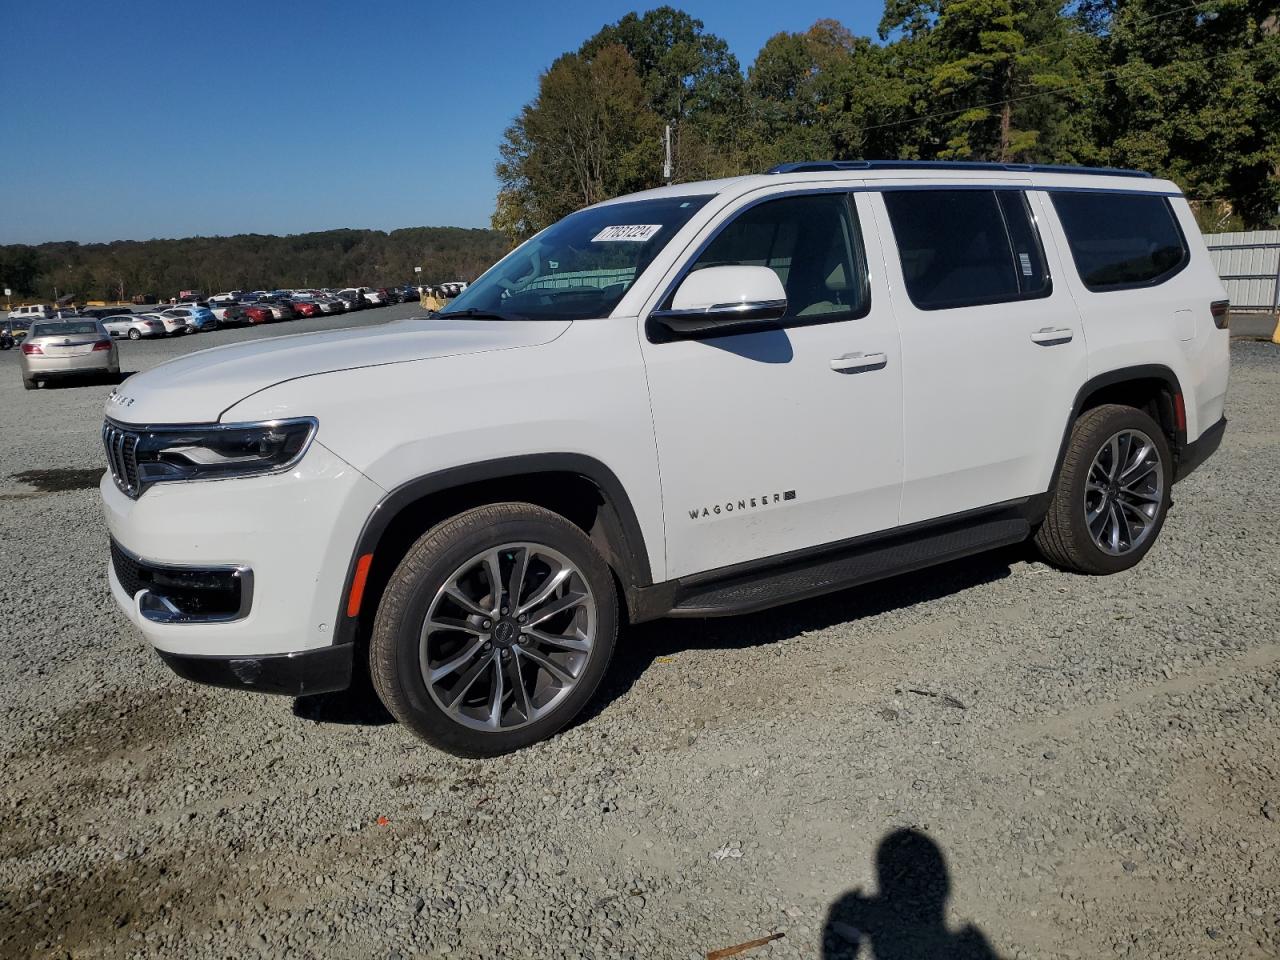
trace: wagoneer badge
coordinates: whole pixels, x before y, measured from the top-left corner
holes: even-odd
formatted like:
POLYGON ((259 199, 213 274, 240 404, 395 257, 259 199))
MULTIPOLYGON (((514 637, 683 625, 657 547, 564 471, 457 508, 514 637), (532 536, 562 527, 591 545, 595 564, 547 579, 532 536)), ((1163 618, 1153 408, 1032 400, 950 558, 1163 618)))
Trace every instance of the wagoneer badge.
POLYGON ((752 509, 757 509, 773 504, 794 500, 796 496, 796 490, 789 490, 781 493, 774 493, 756 497, 744 498, 710 506, 706 506, 689 510, 689 517, 694 520, 723 513, 742 512, 752 509))

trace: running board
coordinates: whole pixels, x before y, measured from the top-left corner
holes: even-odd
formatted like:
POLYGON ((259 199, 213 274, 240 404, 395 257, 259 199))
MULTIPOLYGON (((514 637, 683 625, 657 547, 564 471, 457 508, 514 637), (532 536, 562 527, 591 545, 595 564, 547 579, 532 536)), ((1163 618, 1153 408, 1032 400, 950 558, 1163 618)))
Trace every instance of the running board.
POLYGON ((898 575, 1025 540, 1032 530, 1027 518, 1006 515, 987 517, 887 538, 882 537, 833 553, 797 558, 748 573, 678 582, 674 602, 667 615, 674 617, 713 617, 749 613, 898 575))

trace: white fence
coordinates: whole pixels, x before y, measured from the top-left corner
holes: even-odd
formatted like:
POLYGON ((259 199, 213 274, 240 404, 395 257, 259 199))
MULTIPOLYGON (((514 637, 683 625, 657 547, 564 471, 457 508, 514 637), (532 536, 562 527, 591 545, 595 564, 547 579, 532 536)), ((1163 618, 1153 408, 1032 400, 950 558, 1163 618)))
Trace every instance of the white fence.
POLYGON ((1237 232, 1204 235, 1212 260, 1227 290, 1233 310, 1264 310, 1274 314, 1280 311, 1280 230, 1267 231, 1237 232))

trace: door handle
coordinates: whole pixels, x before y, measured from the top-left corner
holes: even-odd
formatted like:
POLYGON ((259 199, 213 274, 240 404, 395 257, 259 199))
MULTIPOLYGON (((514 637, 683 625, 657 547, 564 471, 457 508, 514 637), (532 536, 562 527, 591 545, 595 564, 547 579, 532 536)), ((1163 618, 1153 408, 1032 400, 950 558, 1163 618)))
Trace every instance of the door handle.
POLYGON ((883 353, 866 354, 862 353, 851 353, 831 360, 830 365, 832 370, 839 372, 856 372, 883 369, 887 364, 887 355, 883 353))
POLYGON ((1033 342, 1045 346, 1051 346, 1070 342, 1074 335, 1072 328, 1057 328, 1045 327, 1030 334, 1030 338, 1033 342))

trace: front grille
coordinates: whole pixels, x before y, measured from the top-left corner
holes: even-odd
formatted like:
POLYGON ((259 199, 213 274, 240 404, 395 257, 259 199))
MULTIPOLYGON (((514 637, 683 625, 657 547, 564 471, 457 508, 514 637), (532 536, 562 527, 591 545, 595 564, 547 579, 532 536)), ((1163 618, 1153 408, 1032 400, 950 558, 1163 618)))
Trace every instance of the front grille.
POLYGON ((118 426, 108 420, 104 423, 102 434, 108 465, 114 481, 120 490, 133 499, 138 497, 141 492, 136 454, 139 435, 118 426))
POLYGON ((132 597, 136 596, 139 590, 146 589, 150 586, 149 580, 144 577, 144 572, 141 564, 127 553, 112 539, 110 544, 112 565, 116 575, 125 593, 132 597))

